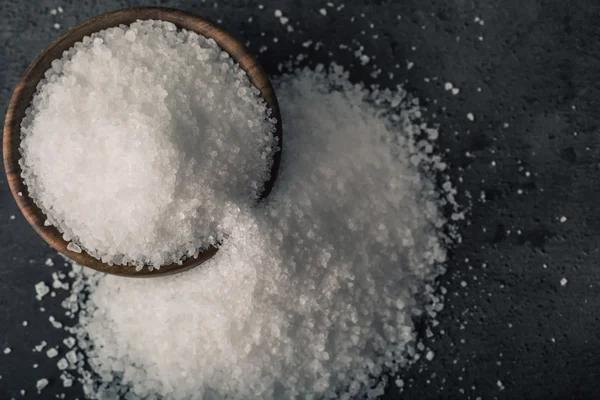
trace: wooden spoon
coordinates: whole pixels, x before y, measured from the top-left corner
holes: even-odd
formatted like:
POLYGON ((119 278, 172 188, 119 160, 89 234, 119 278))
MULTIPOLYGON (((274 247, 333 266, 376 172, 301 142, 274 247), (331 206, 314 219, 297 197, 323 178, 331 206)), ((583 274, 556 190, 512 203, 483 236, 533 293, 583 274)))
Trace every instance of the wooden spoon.
MULTIPOLYGON (((21 157, 19 150, 20 142, 20 126, 26 110, 29 106, 39 82, 50 67, 53 60, 62 58, 63 52, 93 33, 123 24, 128 25, 138 20, 160 20, 172 22, 178 27, 193 31, 205 37, 214 39, 220 47, 234 59, 247 74, 250 80, 260 91, 263 98, 272 112, 272 116, 277 119, 276 130, 280 149, 282 145, 282 128, 280 112, 275 92, 266 73, 240 41, 214 23, 196 15, 169 8, 144 7, 125 9, 100 15, 82 23, 71 29, 53 42, 41 53, 29 67, 17 85, 10 101, 4 127, 3 146, 3 156, 7 179, 12 193, 20 209, 27 220, 45 241, 58 251, 78 263, 102 272, 123 276, 141 277, 165 275, 183 271, 199 265, 214 256, 218 249, 212 246, 199 254, 198 258, 189 258, 180 265, 176 263, 162 266, 151 271, 146 267, 137 272, 133 266, 121 265, 109 265, 93 257, 84 251, 76 253, 67 249, 67 242, 62 238, 62 234, 53 226, 44 226, 46 218, 42 212, 29 197, 27 188, 21 176, 21 169, 18 162, 21 157)), ((265 184, 261 198, 268 196, 277 177, 281 156, 281 149, 275 155, 270 178, 265 184)))

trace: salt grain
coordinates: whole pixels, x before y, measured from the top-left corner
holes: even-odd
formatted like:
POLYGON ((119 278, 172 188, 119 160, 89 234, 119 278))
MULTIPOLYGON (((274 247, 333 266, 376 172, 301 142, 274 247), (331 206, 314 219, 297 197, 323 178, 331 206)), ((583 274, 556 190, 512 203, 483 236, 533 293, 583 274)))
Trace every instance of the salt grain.
POLYGON ((61 358, 57 363, 57 365, 58 369, 62 371, 67 369, 69 365, 68 361, 65 358, 61 358))
POLYGON ((51 348, 47 350, 46 354, 48 358, 53 358, 57 356, 58 355, 58 351, 54 348, 51 348))
POLYGON ((38 394, 47 386, 49 382, 47 379, 44 378, 39 380, 36 383, 36 388, 38 392, 38 394))
POLYGON ((473 113, 468 113, 467 115, 467 119, 471 120, 469 121, 474 121, 475 118, 473 113))
POLYGON ((75 338, 71 337, 68 337, 63 340, 64 345, 70 349, 71 348, 73 348, 76 343, 76 342, 75 338))
POLYGON ((6 355, 10 354, 12 350, 10 349, 12 348, 6 347, 3 351, 4 354, 6 355))
POLYGON ((41 300, 44 296, 50 292, 50 288, 43 282, 39 282, 35 285, 35 289, 37 296, 35 297, 39 300, 41 300))
POLYGON ((40 344, 35 346, 33 351, 36 352, 41 352, 47 344, 47 342, 46 341, 42 341, 40 344))

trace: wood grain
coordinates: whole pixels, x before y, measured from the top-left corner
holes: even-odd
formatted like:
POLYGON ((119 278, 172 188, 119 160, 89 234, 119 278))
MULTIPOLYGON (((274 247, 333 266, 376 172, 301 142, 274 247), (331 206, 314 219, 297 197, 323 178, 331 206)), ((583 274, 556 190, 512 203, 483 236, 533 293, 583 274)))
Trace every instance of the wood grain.
MULTIPOLYGON (((71 29, 57 39, 37 57, 24 74, 15 89, 9 105, 5 121, 3 140, 3 154, 6 173, 10 189, 20 209, 27 220, 44 240, 55 249, 78 263, 102 272, 123 276, 137 277, 160 276, 186 270, 202 264, 216 254, 217 248, 211 247, 200 254, 198 258, 186 260, 182 265, 172 264, 150 271, 146 268, 136 273, 135 267, 118 265, 110 266, 85 253, 75 253, 66 249, 67 243, 57 229, 52 226, 44 226, 45 216, 29 197, 27 187, 23 181, 19 164, 20 124, 35 92, 36 86, 50 67, 52 61, 62 57, 62 53, 84 38, 95 32, 122 24, 128 25, 138 20, 154 19, 172 22, 177 26, 214 39, 223 50, 230 54, 233 58, 247 74, 250 80, 260 91, 262 96, 272 111, 272 116, 277 119, 276 134, 279 140, 279 147, 282 148, 282 128, 280 112, 275 92, 265 71, 243 45, 240 41, 214 23, 201 17, 174 9, 149 7, 124 9, 104 14, 91 19, 71 29)), ((274 185, 278 172, 281 156, 281 149, 275 156, 270 178, 261 195, 261 200, 268 196, 274 185)))

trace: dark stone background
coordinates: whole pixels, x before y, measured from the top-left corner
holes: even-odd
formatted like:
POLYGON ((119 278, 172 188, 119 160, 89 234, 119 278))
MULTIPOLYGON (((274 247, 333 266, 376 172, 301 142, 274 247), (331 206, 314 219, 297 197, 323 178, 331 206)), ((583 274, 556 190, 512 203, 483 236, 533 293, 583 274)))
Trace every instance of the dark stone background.
MULTIPOLYGON (((71 0, 53 1, 0 0, 0 108, 4 114, 13 88, 33 57, 67 28, 103 12, 133 5, 159 5, 179 8, 221 21, 224 27, 248 40, 250 49, 257 54, 262 44, 269 48, 258 56, 271 75, 278 75, 277 65, 302 52, 309 56, 308 64, 336 60, 352 71, 354 80, 390 86, 402 83, 428 107, 428 120, 441 124, 440 148, 448 150, 447 155, 464 204, 473 203, 469 223, 462 226, 463 242, 453 251, 448 273, 440 281, 450 291, 434 337, 425 340, 437 353, 433 362, 419 362, 402 376, 407 384, 403 399, 600 399, 600 316, 599 255, 596 243, 600 228, 600 213, 597 209, 599 158, 597 109, 600 103, 600 3, 594 1, 486 0, 374 0, 345 0, 343 10, 328 7, 325 1, 305 0, 262 1, 232 0, 225 2, 180 0, 155 2, 71 0), (358 41, 372 61, 363 68, 353 54, 358 41), (272 14, 280 8, 296 30, 290 34, 272 14), (308 40, 324 42, 321 50, 306 49, 300 44, 308 40), (456 97, 442 88, 447 80, 461 89, 456 97), (384 71, 376 80, 369 75, 374 63, 384 71), (55 17, 48 12, 61 4, 65 11, 55 17), (351 46, 352 52, 339 48, 339 43, 351 46), (475 114, 474 123, 465 118, 468 112, 475 114), (474 21, 475 16, 485 20, 484 26, 474 21), (327 16, 320 15, 319 8, 327 8, 327 16), (559 282, 564 276, 569 282, 563 287, 559 282), (415 65, 407 71, 406 60, 415 65)), ((49 283, 52 268, 43 265, 48 256, 61 265, 56 254, 31 229, 17 209, 4 178, 0 176, 0 350, 9 345, 13 351, 8 355, 0 354, 0 399, 20 398, 19 389, 28 391, 25 397, 54 398, 53 393, 67 393, 67 399, 81 396, 79 389, 63 390, 54 360, 30 350, 42 340, 58 345, 63 337, 47 321, 49 315, 62 316, 58 297, 45 302, 45 313, 34 297, 34 284, 42 279, 49 283), (38 397, 34 390, 36 379, 47 377, 52 384, 38 397)), ((386 399, 397 399, 397 392, 390 390, 386 399)))

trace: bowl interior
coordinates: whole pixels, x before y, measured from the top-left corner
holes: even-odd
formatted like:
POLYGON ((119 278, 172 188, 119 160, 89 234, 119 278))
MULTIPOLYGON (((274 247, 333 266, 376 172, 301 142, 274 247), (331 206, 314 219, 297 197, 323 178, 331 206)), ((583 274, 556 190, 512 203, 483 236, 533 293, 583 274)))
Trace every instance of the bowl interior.
MULTIPOLYGON (((11 191, 20 209, 27 220, 47 243, 55 249, 78 263, 102 272, 124 276, 158 276, 183 271, 199 265, 211 258, 217 252, 217 248, 211 246, 194 259, 186 259, 182 265, 174 263, 150 271, 147 267, 137 272, 133 266, 109 265, 98 260, 85 252, 77 253, 67 250, 67 243, 55 226, 44 226, 45 216, 29 197, 27 187, 23 181, 19 164, 20 126, 22 120, 36 90, 36 86, 50 67, 52 61, 62 57, 63 52, 92 33, 122 24, 128 25, 138 20, 154 19, 172 22, 179 28, 183 28, 214 39, 223 50, 230 54, 233 58, 247 74, 250 80, 261 92, 262 97, 272 111, 272 116, 277 119, 276 130, 280 149, 282 142, 282 129, 280 113, 275 93, 266 73, 260 65, 248 52, 241 42, 212 22, 198 16, 174 9, 153 8, 133 8, 120 10, 95 17, 71 29, 57 39, 39 55, 26 71, 16 87, 8 107, 4 128, 3 145, 4 161, 7 178, 11 191)), ((261 199, 266 197, 272 189, 277 176, 281 155, 281 149, 275 155, 269 180, 265 184, 261 199)))

